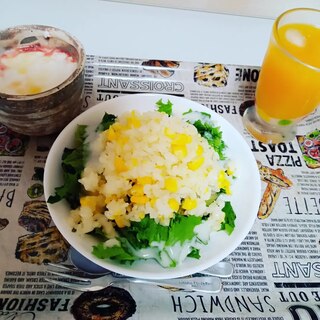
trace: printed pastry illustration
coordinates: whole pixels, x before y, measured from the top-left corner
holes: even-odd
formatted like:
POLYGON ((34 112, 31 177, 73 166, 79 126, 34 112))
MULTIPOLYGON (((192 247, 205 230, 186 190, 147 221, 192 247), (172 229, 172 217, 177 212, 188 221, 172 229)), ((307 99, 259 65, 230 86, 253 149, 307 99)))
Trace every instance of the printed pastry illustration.
POLYGON ((224 87, 227 85, 229 73, 229 69, 225 66, 222 64, 200 64, 195 67, 194 72, 194 82, 202 86, 211 87, 224 87))
POLYGON ((44 169, 45 168, 39 167, 34 167, 34 172, 32 178, 33 181, 41 181, 41 182, 43 181, 44 169))
POLYGON ((290 188, 293 184, 291 180, 286 177, 282 169, 273 169, 266 166, 262 165, 260 161, 257 161, 258 166, 260 174, 260 178, 262 181, 267 183, 267 186, 262 197, 258 213, 258 219, 264 219, 268 218, 271 214, 278 199, 282 189, 290 188))
POLYGON ((147 70, 153 73, 158 74, 163 77, 166 78, 170 77, 175 73, 175 69, 179 67, 180 63, 176 61, 162 60, 150 60, 142 62, 142 66, 145 66, 145 70, 147 70))
POLYGON ((25 152, 26 146, 29 139, 29 137, 21 134, 16 133, 11 130, 4 125, 0 123, 0 156, 23 156, 25 152))
POLYGON ((23 235, 18 238, 15 254, 16 258, 24 262, 34 264, 41 264, 49 262, 56 263, 65 261, 68 257, 68 253, 69 245, 63 237, 55 226, 52 226, 43 231, 35 233, 23 235))
POLYGON ((315 169, 320 167, 320 130, 318 129, 317 129, 303 136, 298 135, 297 138, 302 154, 304 160, 308 168, 315 169))
POLYGON ((116 287, 110 286, 98 291, 82 293, 74 302, 71 308, 71 312, 76 320, 106 319, 119 320, 124 320, 130 318, 136 311, 136 302, 127 290, 116 287))
POLYGON ((46 230, 49 226, 51 222, 51 218, 45 201, 34 200, 32 201, 25 202, 22 210, 18 219, 18 224, 30 232, 38 232, 46 230))
POLYGON ((9 223, 8 219, 4 218, 0 218, 0 231, 4 229, 9 223))
POLYGON ((27 191, 27 195, 32 199, 38 198, 42 196, 44 192, 43 185, 40 183, 35 183, 29 187, 27 191))

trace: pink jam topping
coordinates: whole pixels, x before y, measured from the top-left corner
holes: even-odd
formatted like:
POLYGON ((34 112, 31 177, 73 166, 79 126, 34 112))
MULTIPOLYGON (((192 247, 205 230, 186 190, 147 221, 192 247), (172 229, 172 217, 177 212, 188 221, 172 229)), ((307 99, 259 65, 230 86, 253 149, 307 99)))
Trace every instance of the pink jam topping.
POLYGON ((77 66, 77 61, 68 53, 56 48, 50 48, 38 45, 31 45, 8 50, 0 55, 0 92, 13 95, 30 95, 40 93, 56 87, 66 80, 75 70, 77 66))

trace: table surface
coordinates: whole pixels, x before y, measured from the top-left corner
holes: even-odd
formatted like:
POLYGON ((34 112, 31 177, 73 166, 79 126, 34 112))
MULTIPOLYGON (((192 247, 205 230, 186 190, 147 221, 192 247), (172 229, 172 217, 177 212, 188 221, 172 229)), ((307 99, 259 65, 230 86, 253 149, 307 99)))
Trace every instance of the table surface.
MULTIPOLYGON (((309 151, 311 137, 312 146, 320 144, 318 137, 314 138, 319 131, 319 110, 315 112, 301 124, 297 138, 287 144, 265 145, 253 140, 243 127, 240 110, 253 100, 259 69, 251 66, 260 66, 268 41, 273 20, 255 17, 178 9, 98 0, 1 0, 1 10, 0 29, 23 24, 44 24, 61 28, 76 36, 83 44, 88 55, 86 70, 85 101, 83 109, 119 95, 130 93, 159 91, 172 94, 177 93, 206 106, 221 115, 235 127, 248 143, 263 173, 261 184, 261 210, 246 240, 227 258, 235 267, 234 277, 223 280, 224 291, 219 294, 211 296, 161 290, 141 286, 125 285, 126 292, 138 308, 132 319, 146 320, 150 318, 175 320, 179 317, 202 319, 228 319, 236 317, 243 319, 303 319, 295 316, 300 308, 302 317, 309 313, 311 319, 318 319, 319 309, 319 268, 320 252, 319 223, 320 211, 319 200, 320 188, 319 161, 310 162, 309 151), (209 87, 194 77, 195 70, 201 70, 201 62, 227 64, 225 86, 209 87), (148 59, 171 59, 183 62, 167 77, 141 65, 148 59), (228 313, 232 307, 239 314, 228 313), (178 84, 177 88, 170 85, 171 81, 178 84), (308 141, 309 147, 304 148, 304 141, 308 141)), ((20 254, 21 241, 39 236, 18 223, 26 204, 32 203, 30 191, 41 190, 41 170, 44 166, 52 137, 30 139, 26 137, 17 136, 9 130, 4 133, 2 139, 9 147, 2 152, 0 162, 0 218, 7 223, 0 233, 0 251, 7 259, 0 260, 0 315, 22 319, 24 310, 30 311, 33 304, 35 319, 71 319, 70 311, 81 293, 50 287, 44 280, 46 266, 25 262, 25 256, 20 254), (27 146, 19 149, 20 154, 10 150, 12 146, 27 146)), ((36 201, 45 199, 41 192, 36 201)))
POLYGON ((69 1, 61 0, 49 1, 31 0, 25 1, 13 0, 2 0, 2 17, 0 21, 0 30, 11 26, 25 24, 38 24, 51 25, 68 31, 79 39, 83 44, 88 54, 136 58, 153 58, 200 62, 219 62, 228 64, 261 65, 264 53, 266 49, 273 20, 263 18, 178 9, 98 0, 87 0, 69 1))

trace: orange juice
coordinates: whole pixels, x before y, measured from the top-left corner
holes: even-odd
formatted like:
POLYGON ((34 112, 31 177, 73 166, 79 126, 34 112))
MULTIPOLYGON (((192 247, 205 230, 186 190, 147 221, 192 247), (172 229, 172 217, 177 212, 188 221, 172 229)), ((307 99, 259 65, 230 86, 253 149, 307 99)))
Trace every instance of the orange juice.
POLYGON ((312 25, 299 23, 290 23, 279 27, 275 24, 267 52, 266 53, 260 73, 256 94, 256 106, 258 115, 267 122, 282 125, 288 125, 295 121, 312 112, 320 103, 320 28, 312 25))

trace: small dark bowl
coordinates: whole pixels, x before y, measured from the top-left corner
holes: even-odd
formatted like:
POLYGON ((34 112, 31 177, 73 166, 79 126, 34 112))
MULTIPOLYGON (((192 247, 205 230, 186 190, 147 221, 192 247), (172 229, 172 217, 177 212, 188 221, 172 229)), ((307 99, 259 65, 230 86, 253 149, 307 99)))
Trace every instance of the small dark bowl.
POLYGON ((0 56, 5 51, 27 45, 44 46, 49 48, 62 50, 70 55, 77 63, 77 67, 73 73, 59 85, 51 89, 36 94, 20 95, 13 95, 0 92, 0 123, 2 123, 14 131, 33 136, 46 135, 61 131, 68 123, 80 113, 83 101, 85 53, 81 43, 65 31, 50 26, 32 25, 26 25, 9 28, 0 32, 0 56))

